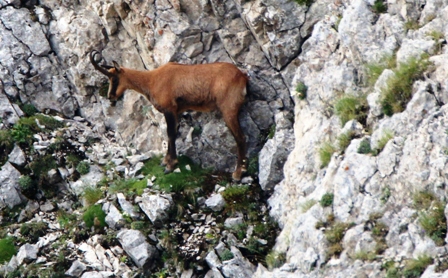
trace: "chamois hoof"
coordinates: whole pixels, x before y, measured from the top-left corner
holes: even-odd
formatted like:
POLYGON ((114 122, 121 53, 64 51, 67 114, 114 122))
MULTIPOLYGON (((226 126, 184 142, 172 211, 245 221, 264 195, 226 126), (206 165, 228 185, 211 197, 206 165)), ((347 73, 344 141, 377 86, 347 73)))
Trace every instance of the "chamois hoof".
POLYGON ((164 174, 168 174, 174 171, 172 170, 174 169, 171 169, 165 168, 164 170, 164 174))
POLYGON ((234 171, 236 172, 232 173, 232 180, 235 182, 239 182, 241 180, 242 172, 240 171, 234 171))

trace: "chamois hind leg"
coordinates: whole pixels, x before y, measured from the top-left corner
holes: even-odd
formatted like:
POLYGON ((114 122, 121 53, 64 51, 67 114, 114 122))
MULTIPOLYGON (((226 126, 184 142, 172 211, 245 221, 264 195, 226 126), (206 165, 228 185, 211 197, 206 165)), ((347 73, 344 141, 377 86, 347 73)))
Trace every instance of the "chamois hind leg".
POLYGON ((169 112, 164 113, 164 114, 167 125, 168 145, 168 150, 166 155, 162 163, 166 166, 165 169, 165 173, 169 173, 173 171, 178 162, 177 158, 175 142, 177 133, 177 115, 174 115, 176 114, 169 112))
POLYGON ((236 168, 232 175, 233 180, 237 181, 241 180, 242 174, 247 171, 246 160, 246 145, 244 133, 242 131, 238 119, 238 113, 235 114, 227 113, 227 116, 223 110, 223 112, 225 121, 227 125, 235 139, 237 146, 237 163, 236 168))

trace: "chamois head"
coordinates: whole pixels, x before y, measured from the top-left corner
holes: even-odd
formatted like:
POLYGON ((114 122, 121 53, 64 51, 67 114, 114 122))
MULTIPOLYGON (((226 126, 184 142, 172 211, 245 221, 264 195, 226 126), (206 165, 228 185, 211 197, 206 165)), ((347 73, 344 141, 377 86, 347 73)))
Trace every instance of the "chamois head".
POLYGON ((120 67, 117 62, 113 61, 113 66, 104 65, 100 66, 96 60, 96 56, 99 55, 98 61, 103 60, 99 52, 94 49, 90 54, 90 60, 95 69, 107 76, 109 79, 109 86, 108 93, 107 97, 114 103, 121 97, 125 90, 120 84, 120 74, 122 73, 122 69, 120 67))

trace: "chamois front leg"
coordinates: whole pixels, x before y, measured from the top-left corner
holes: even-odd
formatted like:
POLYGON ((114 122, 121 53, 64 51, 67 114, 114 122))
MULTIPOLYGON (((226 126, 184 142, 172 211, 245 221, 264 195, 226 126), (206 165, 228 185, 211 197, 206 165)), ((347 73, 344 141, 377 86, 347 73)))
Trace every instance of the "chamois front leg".
POLYGON ((177 158, 175 142, 177 133, 177 115, 174 115, 176 114, 169 112, 164 113, 164 114, 167 125, 168 144, 168 148, 167 153, 162 163, 162 164, 166 166, 165 169, 165 173, 169 173, 173 171, 178 162, 177 158))
POLYGON ((235 139, 237 146, 237 163, 236 168, 232 175, 233 180, 240 181, 243 173, 247 171, 246 147, 245 136, 241 129, 238 119, 238 117, 233 114, 228 115, 224 115, 224 119, 227 125, 235 139))

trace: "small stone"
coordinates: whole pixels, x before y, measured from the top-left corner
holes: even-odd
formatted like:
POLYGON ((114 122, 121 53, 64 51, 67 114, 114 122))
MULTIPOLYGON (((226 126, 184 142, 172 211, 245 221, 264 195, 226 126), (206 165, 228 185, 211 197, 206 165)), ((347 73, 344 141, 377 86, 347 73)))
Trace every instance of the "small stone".
POLYGON ((225 201, 221 194, 216 194, 214 195, 213 195, 205 201, 205 204, 206 206, 214 211, 221 211, 223 208, 225 204, 225 201))
POLYGON ((177 168, 172 172, 177 173, 181 173, 181 172, 180 168, 177 168))
POLYGON ((70 268, 64 274, 72 277, 79 277, 86 269, 86 265, 81 262, 77 260, 75 260, 72 264, 70 268))

